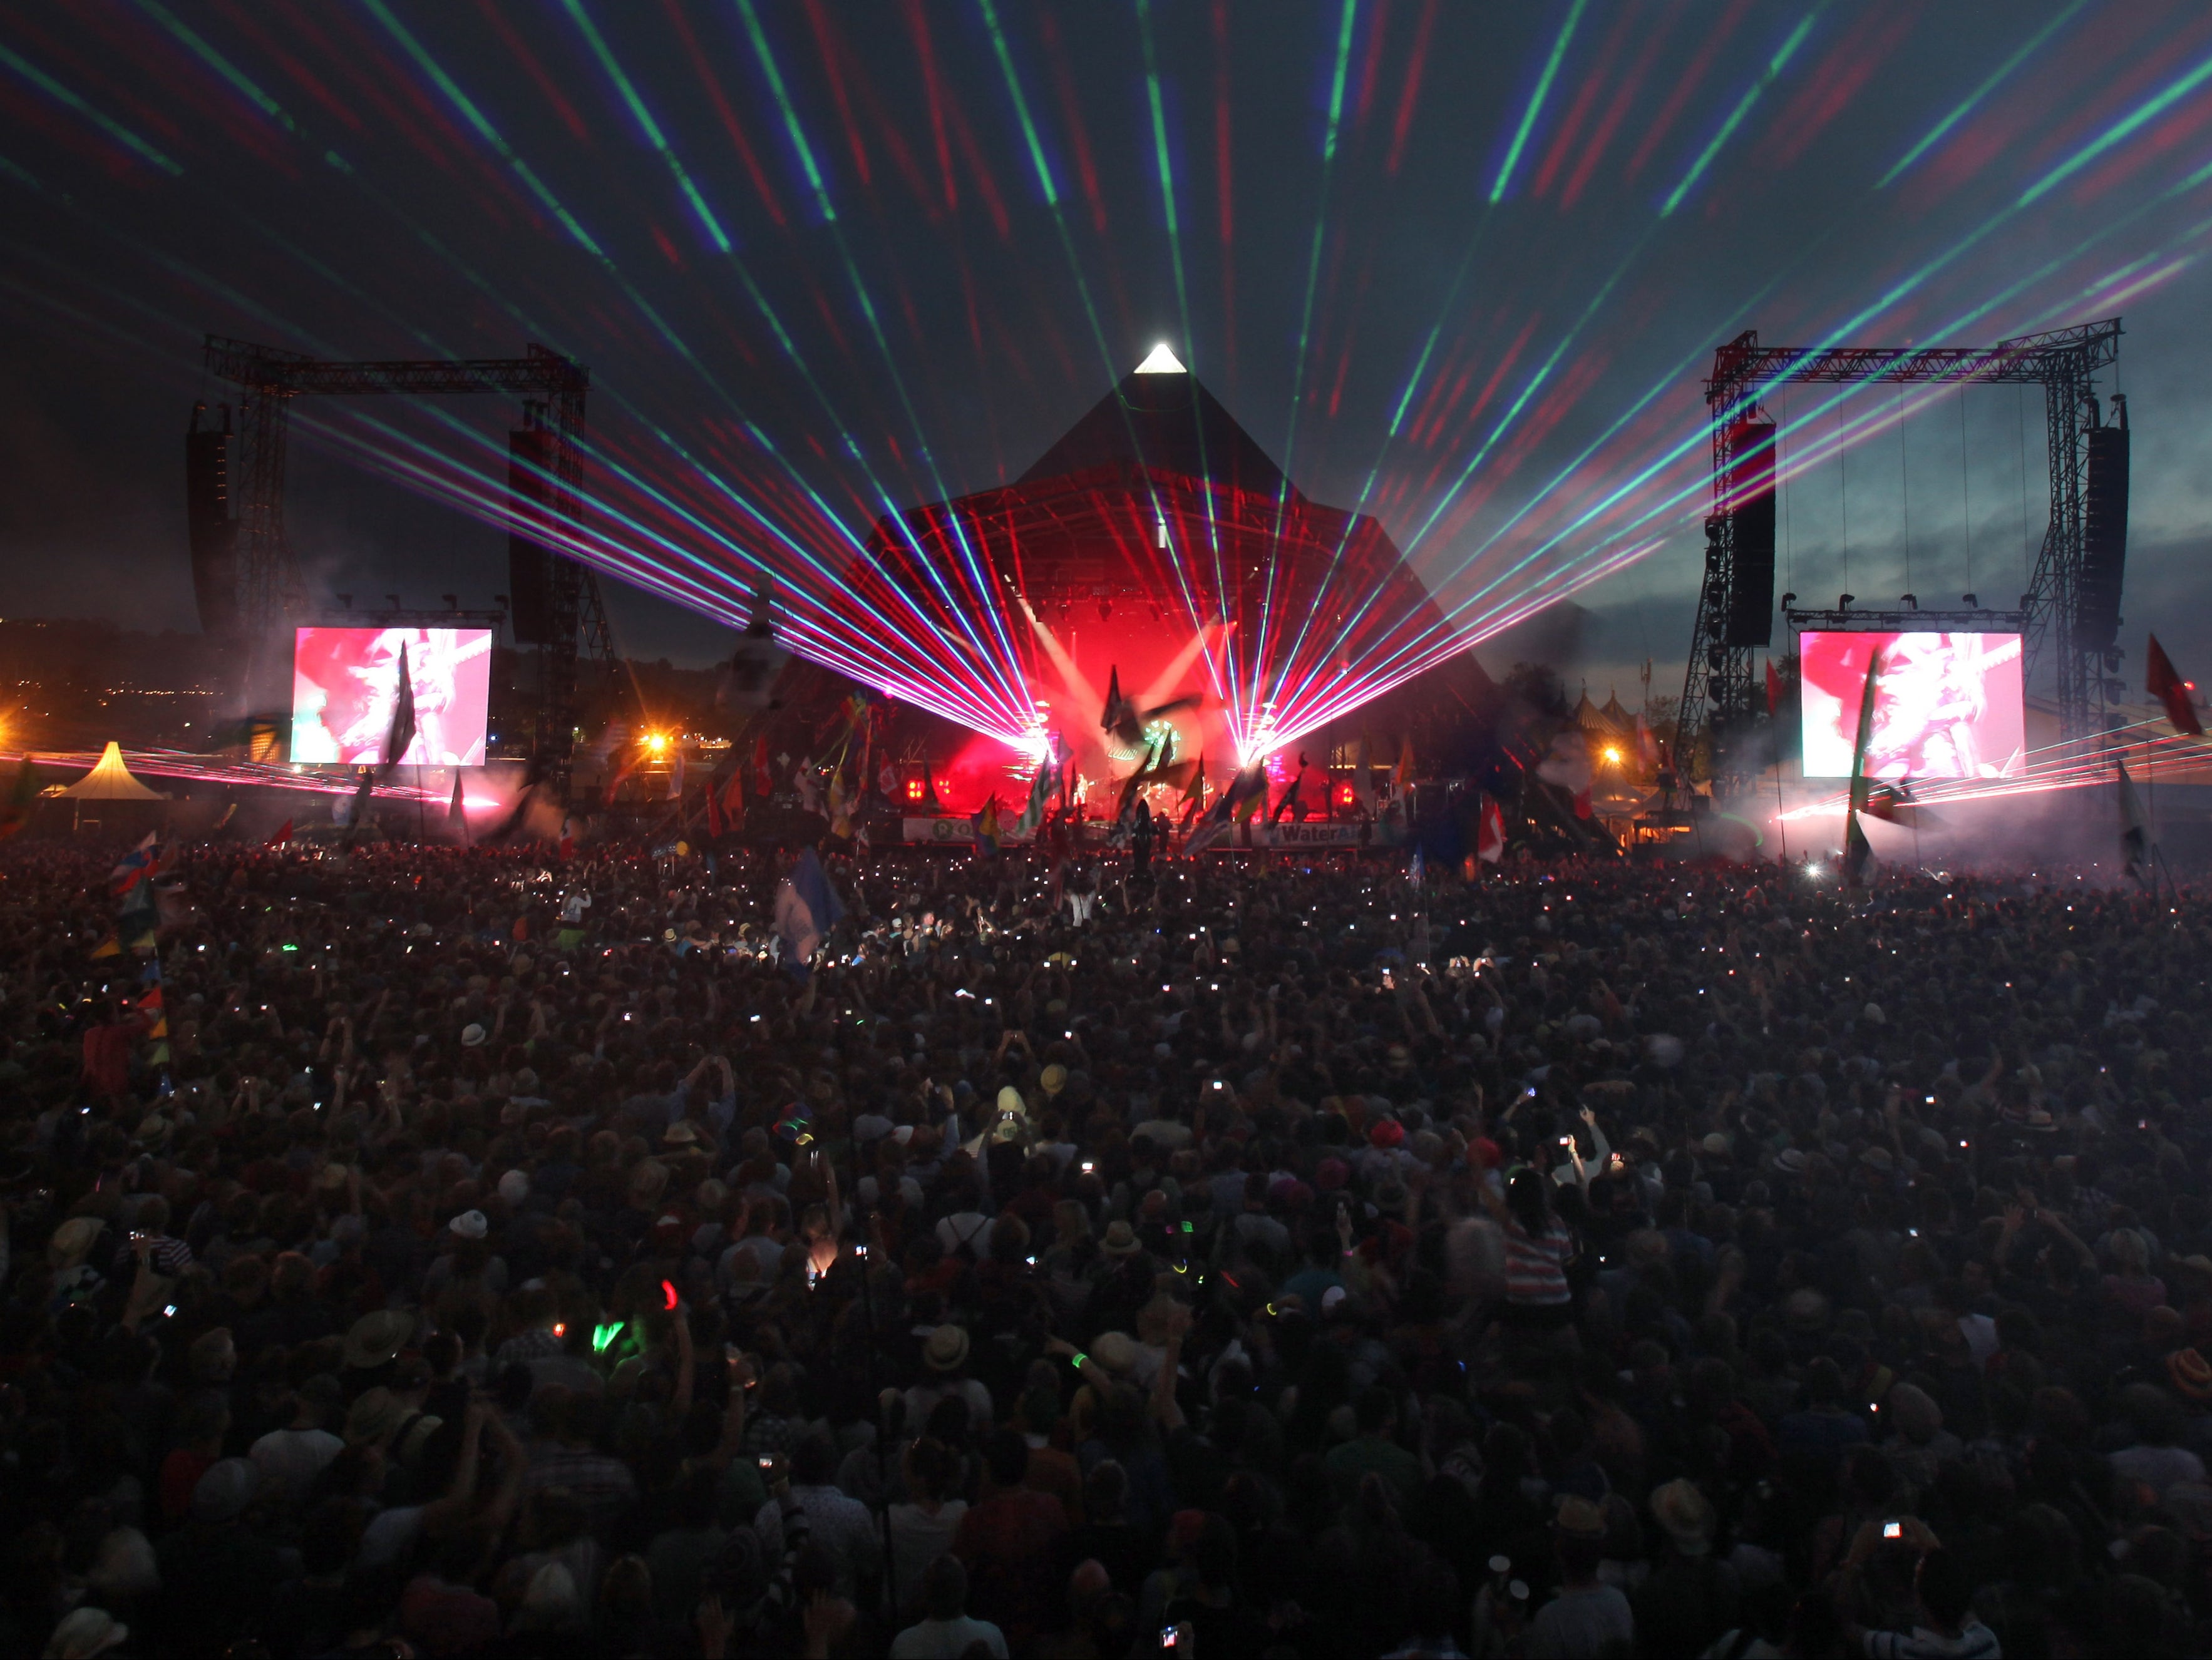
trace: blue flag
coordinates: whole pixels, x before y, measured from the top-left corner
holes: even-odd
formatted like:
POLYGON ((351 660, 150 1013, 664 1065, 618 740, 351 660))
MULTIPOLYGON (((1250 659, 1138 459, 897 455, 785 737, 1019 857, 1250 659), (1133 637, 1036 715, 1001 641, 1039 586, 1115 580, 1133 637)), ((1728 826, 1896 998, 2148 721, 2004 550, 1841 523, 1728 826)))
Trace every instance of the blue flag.
POLYGON ((812 848, 805 848, 778 888, 773 917, 788 962, 803 976, 807 965, 845 910, 812 848))

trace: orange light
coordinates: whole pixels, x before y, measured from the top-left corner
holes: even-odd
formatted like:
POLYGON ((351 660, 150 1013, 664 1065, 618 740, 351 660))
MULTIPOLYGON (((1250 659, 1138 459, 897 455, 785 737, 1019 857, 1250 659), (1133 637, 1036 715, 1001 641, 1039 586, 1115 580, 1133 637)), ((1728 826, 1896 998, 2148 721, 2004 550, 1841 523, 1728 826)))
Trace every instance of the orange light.
POLYGON ((1355 803, 1357 797, 1356 790, 1350 782, 1341 782, 1338 786, 1336 793, 1336 803, 1340 807, 1349 807, 1355 803))
POLYGON ((926 786, 924 780, 917 779, 907 779, 904 788, 906 799, 911 802, 919 802, 925 798, 926 786))
POLYGON ((646 742, 647 748, 656 754, 664 752, 667 747, 668 738, 665 733, 654 732, 647 734, 646 742))
POLYGON ((565 1323, 560 1323, 556 1322, 551 1329, 553 1334, 557 1339, 565 1337, 567 1328, 565 1323))
POLYGON ((1602 751, 1603 760, 1611 765, 1618 765, 1622 758, 1622 752, 1617 748, 1608 747, 1602 751))

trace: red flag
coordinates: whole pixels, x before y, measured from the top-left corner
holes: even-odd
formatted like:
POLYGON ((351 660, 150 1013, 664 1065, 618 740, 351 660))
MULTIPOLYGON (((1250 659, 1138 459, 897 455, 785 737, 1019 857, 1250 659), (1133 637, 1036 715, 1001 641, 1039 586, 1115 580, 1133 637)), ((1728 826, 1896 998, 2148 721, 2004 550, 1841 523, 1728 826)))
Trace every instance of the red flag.
POLYGON ((2182 679, 2155 638, 2150 634, 2147 651, 2147 690, 2163 705, 2168 719, 2179 732, 2192 736, 2203 736, 2205 730, 2192 703, 2193 683, 2182 679))
POLYGON ((1766 702, 1770 718, 1777 714, 1782 694, 1781 682, 1771 657, 1765 664, 1765 686, 1766 702))
POLYGON ((266 845, 270 847, 279 847, 288 844, 294 833, 294 821, 288 819, 269 839, 266 845))
POLYGON ((710 838, 718 839, 724 833, 719 803, 719 792, 710 786, 706 792, 705 803, 707 822, 710 838))
POLYGON ((722 805, 722 814, 726 823, 733 829, 740 823, 744 811, 744 789, 743 769, 739 767, 732 771, 725 787, 722 805))
POLYGON ((774 780, 770 767, 768 736, 764 733, 757 740, 754 759, 756 792, 763 797, 774 794, 774 780))
POLYGON ((1483 862, 1494 864, 1501 862, 1505 848, 1505 827, 1500 806, 1495 798, 1486 796, 1483 800, 1478 838, 1478 856, 1483 862))

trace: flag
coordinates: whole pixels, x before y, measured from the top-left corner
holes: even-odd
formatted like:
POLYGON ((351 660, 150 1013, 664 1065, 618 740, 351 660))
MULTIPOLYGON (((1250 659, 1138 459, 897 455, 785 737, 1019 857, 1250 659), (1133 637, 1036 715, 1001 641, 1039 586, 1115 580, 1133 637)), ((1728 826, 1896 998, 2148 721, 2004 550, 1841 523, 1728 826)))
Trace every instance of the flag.
POLYGON ((994 793, 970 821, 977 852, 988 856, 994 856, 998 852, 1000 828, 997 797, 994 793))
POLYGON ((272 848, 281 847, 289 843, 294 833, 295 827, 294 821, 289 818, 267 840, 266 845, 272 848))
POLYGON ((1494 798, 1486 794, 1482 798, 1477 842, 1478 857, 1484 862, 1493 864, 1501 863, 1505 847, 1505 828, 1500 803, 1494 798))
POLYGON ((801 972, 845 910, 812 848, 803 849, 799 858, 779 885, 774 906, 774 924, 790 963, 801 972))
POLYGON ((803 808, 810 813, 819 813, 822 807, 818 781, 811 756, 802 757, 793 775, 793 784, 803 808))
POLYGON ((1866 815, 1888 823, 1914 826, 1919 818, 1918 805, 1906 782, 1870 785, 1863 809, 1866 815))
POLYGON ((723 822, 720 809, 718 791, 711 785, 705 793, 706 817, 709 837, 717 839, 723 834, 723 822))
POLYGON ((1424 884, 1425 871, 1425 859, 1422 850, 1417 846, 1413 853, 1408 870, 1409 885, 1418 888, 1424 884))
POLYGON ((110 872, 109 894, 118 900, 116 934, 94 955, 117 954, 109 945, 140 950, 154 948, 161 920, 154 879, 167 867, 155 833, 150 833, 110 872))
POLYGON ((878 776, 878 786, 884 797, 896 801, 898 797, 900 779, 897 769, 893 760, 888 756, 880 767, 878 776))
POLYGON ((685 777, 685 756, 680 745, 673 749, 668 779, 667 800, 680 801, 684 794, 685 777))
MULTIPOLYGON (((135 898, 161 868, 157 833, 149 833, 112 869, 109 879, 109 894, 123 902, 124 909, 131 908, 135 898)), ((143 895, 144 902, 150 905, 150 889, 143 895)))
POLYGON ((1408 789, 1413 779, 1413 752, 1409 734, 1401 738, 1401 748, 1394 773, 1393 781, 1394 791, 1401 796, 1408 789))
POLYGON ((851 800, 847 789, 843 770, 841 766, 833 774, 830 783, 827 806, 832 835, 849 840, 851 834, 851 800))
POLYGON ((773 794, 775 785, 770 760, 768 738, 764 733, 757 741, 754 759, 756 795, 764 797, 773 794))
POLYGON ((24 828, 38 796, 38 787, 31 759, 27 751, 19 763, 4 809, 0 809, 0 842, 8 839, 24 828))
POLYGON ((2148 822, 2124 761, 2116 759, 2120 826, 2120 843, 2126 874, 2145 885, 2148 853, 2148 822))
POLYGON ((733 831, 738 827, 743 816, 744 791, 742 766, 732 770, 722 790, 722 812, 726 824, 733 831))
POLYGON ((1864 766, 1872 730, 1881 662, 1879 648, 1871 652, 1856 724, 1845 828, 1843 864, 1846 886, 1856 886, 1872 851, 1860 823, 1860 815, 1866 806, 1868 793, 1864 766))
POLYGON ((2203 736, 2204 729, 2192 703, 2193 683, 2182 680, 2154 634, 2148 637, 2147 657, 2148 691, 2163 705, 2168 719, 2179 732, 2191 736, 2203 736))
POLYGON ((546 766, 543 755, 533 751, 522 785, 502 818, 486 835, 487 844, 495 845, 505 840, 523 827, 538 794, 538 787, 544 780, 546 766))
POLYGON ((1591 789, 1586 785, 1572 796, 1573 812, 1577 819, 1587 820, 1593 816, 1593 803, 1591 789))
POLYGON ((1371 815, 1376 809, 1372 777, 1369 739, 1363 730, 1357 745, 1352 781, 1356 801, 1363 811, 1371 815))
POLYGON ((1660 744, 1646 721, 1644 715, 1640 712, 1637 718, 1636 735, 1639 755, 1644 766, 1649 768, 1656 768, 1662 762, 1662 753, 1660 744))
POLYGON ((352 796, 346 821, 349 839, 362 829, 366 822, 374 787, 374 774, 372 769, 364 766, 358 769, 358 779, 356 787, 352 796))
POLYGON ((1772 659, 1769 657, 1765 663, 1765 686, 1767 710, 1771 718, 1777 715, 1782 695, 1782 684, 1772 659))
POLYGON ((1185 850, 1189 855, 1205 851, 1227 836, 1234 824, 1265 802, 1267 785, 1263 759, 1237 772, 1212 807, 1204 812, 1185 850))
POLYGON ((465 828, 465 806, 462 772, 457 768, 454 774, 453 788, 447 814, 449 823, 465 828))
POLYGON ((1042 824, 1059 775, 1055 749, 1048 739, 1046 754, 1041 759, 1032 781, 1028 799, 1014 826, 1013 833, 1018 837, 1031 837, 1042 824))
POLYGON ((397 669, 397 686, 391 725, 384 754, 384 764, 388 767, 400 763, 416 738, 417 729, 414 694, 406 645, 403 639, 397 669))

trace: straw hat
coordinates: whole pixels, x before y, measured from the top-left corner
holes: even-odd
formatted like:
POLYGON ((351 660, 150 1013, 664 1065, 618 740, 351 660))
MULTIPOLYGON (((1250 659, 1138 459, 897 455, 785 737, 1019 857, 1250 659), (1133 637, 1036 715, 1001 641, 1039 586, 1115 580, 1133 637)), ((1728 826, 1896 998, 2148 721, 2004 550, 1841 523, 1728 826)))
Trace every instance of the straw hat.
POLYGON ((48 1258, 50 1265, 57 1269, 73 1268, 82 1262, 106 1226, 100 1218, 94 1216, 72 1217, 57 1227, 49 1242, 48 1258))
POLYGON ((2189 1399, 2202 1402, 2212 1400, 2212 1363, 2208 1363, 2197 1348, 2191 1346, 2167 1354, 2164 1364, 2169 1378, 2178 1391, 2189 1399))
POLYGON ((1685 1555, 1703 1555, 1710 1550, 1716 1518, 1713 1506, 1694 1483, 1684 1477, 1666 1483, 1653 1491, 1650 1499, 1652 1512, 1679 1552, 1685 1555))
POLYGON ((969 1338, 964 1329, 956 1324, 945 1324, 935 1327, 925 1342, 923 1358, 925 1365, 930 1371, 943 1374, 956 1372, 966 1363, 969 1350, 969 1338))
POLYGON ((1099 1247, 1104 1254, 1115 1257, 1125 1257, 1135 1254, 1141 1247, 1130 1224, 1126 1220, 1116 1220, 1109 1225, 1099 1247))
POLYGON ((414 1317, 398 1311, 383 1310, 362 1316, 348 1331, 343 1346, 343 1362, 348 1367, 368 1371, 394 1360, 413 1332, 414 1317))

